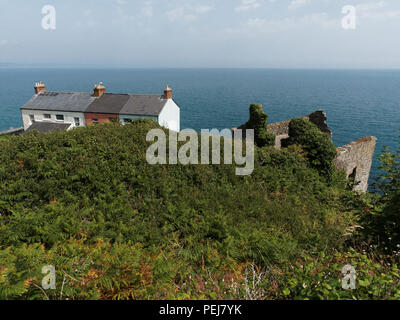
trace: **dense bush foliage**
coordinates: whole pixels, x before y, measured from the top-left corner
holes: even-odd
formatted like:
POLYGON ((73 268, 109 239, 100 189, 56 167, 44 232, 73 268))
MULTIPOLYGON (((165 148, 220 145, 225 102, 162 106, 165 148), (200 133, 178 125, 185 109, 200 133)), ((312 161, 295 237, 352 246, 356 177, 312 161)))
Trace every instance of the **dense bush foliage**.
POLYGON ((249 109, 250 113, 250 117, 248 122, 244 126, 245 129, 254 129, 254 135, 255 143, 258 147, 271 146, 275 146, 275 135, 267 131, 267 125, 268 115, 262 110, 262 106, 258 104, 251 104, 249 109))
POLYGON ((151 120, 140 120, 124 127, 116 123, 47 134, 31 133, 0 141, 0 299, 149 299, 334 298, 354 298, 347 292, 329 283, 342 279, 337 273, 344 264, 360 261, 368 267, 360 279, 371 281, 370 274, 376 274, 381 289, 372 293, 366 288, 353 293, 356 298, 373 298, 398 295, 398 288, 388 288, 389 283, 396 283, 398 275, 396 267, 373 261, 368 255, 346 252, 345 242, 350 239, 357 223, 355 215, 358 196, 345 189, 346 181, 342 175, 333 171, 331 185, 295 150, 289 148, 281 151, 267 147, 256 150, 255 170, 251 176, 235 176, 235 165, 149 165, 146 161, 146 151, 150 144, 145 139, 148 130, 159 126, 151 120), (41 287, 41 268, 46 265, 54 265, 57 273, 57 289, 44 291, 41 287), (318 270, 332 273, 326 283, 334 289, 320 289, 316 283, 325 281, 318 270), (269 273, 257 284, 250 284, 251 272, 258 274, 269 273), (299 261, 305 260, 311 269, 304 273, 299 270, 299 261), (324 251, 327 258, 333 252, 335 264, 319 257, 324 251), (317 285, 317 292, 302 291, 303 282, 308 288, 317 285))
POLYGON ((282 141, 282 146, 287 147, 293 145, 300 145, 304 151, 307 159, 311 167, 317 169, 322 176, 326 177, 329 182, 331 180, 335 171, 333 161, 337 153, 336 149, 328 134, 321 132, 317 126, 308 120, 298 118, 291 120, 289 127, 289 138, 282 141))
POLYGON ((386 146, 379 158, 380 162, 380 168, 381 173, 376 180, 374 186, 378 194, 369 198, 366 202, 364 208, 361 214, 361 221, 364 228, 363 233, 364 238, 368 241, 379 244, 385 250, 391 252, 400 248, 400 143, 396 151, 390 151, 386 146))
POLYGON ((216 265, 207 265, 194 266, 181 256, 176 248, 165 246, 158 248, 144 248, 142 244, 112 243, 101 241, 88 245, 84 240, 68 240, 48 250, 39 244, 8 247, 0 252, 0 299, 47 299, 51 300, 74 299, 241 299, 400 299, 400 271, 394 261, 383 263, 380 257, 350 250, 344 253, 334 251, 328 255, 322 252, 317 255, 300 255, 296 260, 284 264, 261 268, 250 263, 241 263, 233 260, 229 262, 215 250, 209 251, 216 265), (341 270, 345 264, 351 264, 357 272, 357 290, 343 290, 342 285, 342 277, 341 270), (54 265, 56 270, 56 290, 42 290, 41 279, 45 276, 40 272, 44 264, 54 265))
MULTIPOLYGON (((324 253, 312 257, 308 256, 299 259, 292 264, 287 265, 282 269, 273 270, 265 274, 269 284, 274 280, 278 285, 274 296, 270 298, 303 299, 322 299, 339 300, 346 299, 350 300, 367 299, 391 299, 400 300, 400 271, 396 263, 398 259, 392 259, 386 263, 382 262, 381 257, 375 256, 372 252, 368 253, 359 253, 351 249, 347 252, 343 253, 337 252, 333 252, 328 255, 324 253), (350 265, 355 268, 357 279, 356 290, 344 290, 342 284, 343 275, 341 271, 344 265, 350 265)), ((275 293, 268 290, 268 294, 275 293)))

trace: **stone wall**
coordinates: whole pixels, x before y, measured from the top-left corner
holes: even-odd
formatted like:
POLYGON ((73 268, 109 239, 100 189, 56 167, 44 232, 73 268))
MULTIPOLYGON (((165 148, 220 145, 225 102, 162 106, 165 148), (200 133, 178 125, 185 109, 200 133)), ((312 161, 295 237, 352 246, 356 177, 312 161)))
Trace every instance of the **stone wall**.
POLYGON ((291 120, 287 120, 285 121, 269 124, 267 127, 267 131, 272 133, 276 135, 276 136, 287 135, 288 137, 289 131, 289 124, 291 120))
MULTIPOLYGON (((310 121, 316 125, 321 131, 327 133, 332 137, 332 132, 326 121, 327 121, 327 117, 325 113, 321 110, 317 110, 309 115, 301 117, 303 119, 309 120, 310 121)), ((291 120, 287 120, 285 121, 279 122, 267 125, 267 130, 277 136, 284 136, 289 134, 289 125, 291 120)))
MULTIPOLYGON (((267 126, 267 131, 272 133, 276 135, 275 146, 277 149, 281 149, 281 141, 289 137, 289 125, 291 120, 284 121, 270 124, 267 126)), ((323 132, 328 133, 332 138, 332 132, 326 121, 327 121, 326 115, 322 110, 318 110, 310 114, 311 115, 300 117, 303 119, 308 120, 312 122, 323 132)))
POLYGON ((334 161, 337 169, 342 170, 346 172, 347 177, 354 176, 355 182, 359 182, 359 184, 355 186, 354 190, 366 192, 368 189, 368 182, 377 140, 377 138, 372 136, 360 139, 345 146, 338 148, 338 153, 334 161))
MULTIPOLYGON (((365 137, 356 142, 352 142, 348 145, 338 148, 338 154, 334 160, 336 168, 346 172, 347 177, 354 176, 356 182, 358 183, 353 190, 365 192, 368 190, 368 182, 377 140, 375 137, 365 137)), ((289 137, 289 126, 290 120, 279 122, 268 125, 268 131, 276 134, 275 148, 281 149, 281 141, 289 137)), ((330 128, 326 123, 327 119, 326 115, 323 111, 319 110, 307 116, 302 118, 310 121, 317 125, 321 131, 327 133, 332 137, 332 132, 330 128)))

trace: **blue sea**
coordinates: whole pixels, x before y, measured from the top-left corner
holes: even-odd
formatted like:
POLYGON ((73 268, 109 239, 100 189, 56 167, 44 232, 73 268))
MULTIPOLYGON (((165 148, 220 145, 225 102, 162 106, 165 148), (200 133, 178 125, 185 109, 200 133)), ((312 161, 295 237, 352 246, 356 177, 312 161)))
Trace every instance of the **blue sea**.
POLYGON ((372 135, 378 137, 378 142, 372 176, 376 175, 378 163, 376 159, 385 144, 396 148, 399 135, 397 131, 400 127, 400 71, 366 70, 298 70, 264 69, 114 69, 42 68, 0 67, 0 131, 22 126, 19 109, 33 94, 33 84, 40 80, 44 81, 49 91, 84 91, 91 92, 95 83, 102 81, 110 93, 161 93, 167 84, 173 88, 174 99, 181 108, 181 127, 198 130, 215 128, 219 129, 235 127, 248 121, 248 108, 251 103, 260 103, 269 117, 269 123, 290 119, 298 116, 307 115, 320 108, 327 113, 329 124, 333 130, 333 140, 336 146, 345 145, 362 137, 372 135))

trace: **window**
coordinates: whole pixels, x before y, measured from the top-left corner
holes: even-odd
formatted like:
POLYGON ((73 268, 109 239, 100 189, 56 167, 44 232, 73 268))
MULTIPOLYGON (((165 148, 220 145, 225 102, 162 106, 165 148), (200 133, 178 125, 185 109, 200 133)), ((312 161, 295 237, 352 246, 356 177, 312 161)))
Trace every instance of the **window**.
POLYGON ((98 119, 92 119, 92 123, 94 124, 98 124, 98 119))
POLYGON ((124 123, 126 124, 130 124, 133 123, 134 120, 132 119, 124 119, 124 123))
POLYGON ((44 114, 44 120, 51 120, 51 114, 44 114))
POLYGON ((64 115, 56 115, 56 120, 59 121, 64 121, 64 115))
POLYGON ((349 176, 349 178, 354 179, 356 178, 357 174, 357 168, 358 167, 354 168, 352 172, 349 176))
POLYGON ((77 127, 81 126, 80 125, 80 118, 79 117, 75 117, 74 120, 76 128, 77 127))
POLYGON ((34 115, 29 115, 30 121, 32 124, 35 120, 35 119, 34 115))
POLYGON ((354 168, 352 172, 349 176, 348 178, 350 183, 351 184, 355 186, 359 184, 360 183, 356 180, 357 176, 357 168, 358 167, 354 168))

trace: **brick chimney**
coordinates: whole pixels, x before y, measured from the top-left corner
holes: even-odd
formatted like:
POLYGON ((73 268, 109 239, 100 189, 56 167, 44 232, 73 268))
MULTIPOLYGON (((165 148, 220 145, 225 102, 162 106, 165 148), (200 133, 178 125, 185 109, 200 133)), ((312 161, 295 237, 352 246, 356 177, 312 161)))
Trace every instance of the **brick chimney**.
POLYGON ((34 87, 35 93, 36 95, 40 93, 40 92, 44 92, 46 91, 46 87, 43 83, 42 81, 35 83, 34 87))
POLYGON ((96 97, 100 97, 104 94, 106 93, 106 89, 101 81, 99 84, 95 85, 94 90, 94 96, 96 97))
POLYGON ((164 99, 172 99, 172 90, 167 84, 167 86, 164 90, 164 99))

